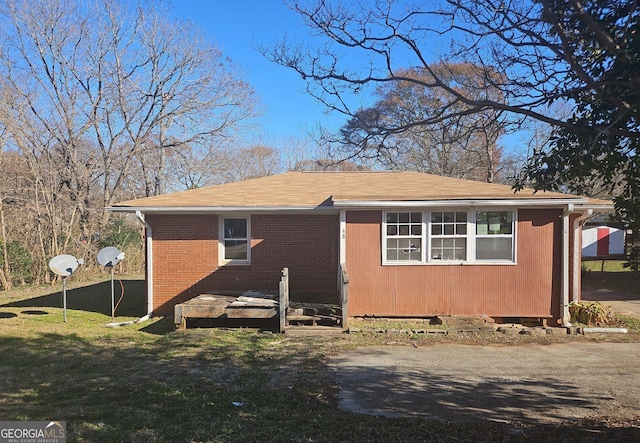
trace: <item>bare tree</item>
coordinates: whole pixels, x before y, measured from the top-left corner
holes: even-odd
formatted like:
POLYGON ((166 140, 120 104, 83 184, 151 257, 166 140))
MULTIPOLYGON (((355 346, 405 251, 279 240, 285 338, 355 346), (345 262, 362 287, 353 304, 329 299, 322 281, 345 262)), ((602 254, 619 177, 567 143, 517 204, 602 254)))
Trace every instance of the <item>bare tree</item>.
POLYGON ((338 161, 327 158, 323 159, 317 159, 313 160, 311 159, 298 162, 291 170, 294 171, 343 171, 348 172, 367 171, 371 169, 346 160, 338 161))
POLYGON ((229 165, 229 160, 228 149, 220 147, 214 150, 188 146, 174 149, 171 154, 167 159, 170 169, 168 181, 173 184, 172 190, 176 191, 178 190, 191 189, 214 185, 222 183, 226 180, 224 176, 226 169, 229 165))
MULTIPOLYGON (((355 116, 354 97, 371 86, 399 82, 412 82, 425 89, 442 90, 451 97, 439 107, 442 112, 418 116, 407 125, 439 124, 451 118, 491 109, 509 113, 512 124, 518 124, 528 117, 577 132, 591 132, 593 126, 547 114, 545 106, 555 101, 573 97, 577 92, 589 91, 597 96, 607 96, 611 80, 601 80, 586 71, 585 66, 590 61, 573 52, 568 40, 573 39, 574 28, 563 28, 566 14, 573 14, 601 39, 604 46, 612 47, 634 33, 633 27, 638 11, 632 4, 620 14, 619 35, 610 35, 579 1, 570 1, 562 15, 547 0, 505 2, 490 0, 448 0, 427 4, 411 1, 376 0, 369 3, 322 0, 302 3, 294 0, 290 4, 314 33, 322 38, 322 43, 315 47, 284 40, 274 48, 262 49, 265 56, 280 64, 295 69, 307 82, 307 91, 330 108, 351 117, 355 116), (499 95, 487 96, 473 82, 451 85, 435 67, 450 66, 463 61, 476 66, 476 76, 483 79, 486 86, 499 91, 499 95), (430 74, 424 77, 410 77, 405 74, 408 66, 430 74)), ((614 98, 617 104, 640 119, 640 110, 622 96, 614 98)), ((638 138, 638 129, 614 129, 604 125, 599 130, 638 138)), ((619 78, 618 85, 634 91, 637 77, 619 78)))
MULTIPOLYGON (((325 133, 324 137, 332 148, 333 156, 339 158, 373 159, 384 167, 413 170, 440 175, 494 182, 499 167, 501 151, 496 143, 503 133, 505 124, 501 113, 487 110, 466 115, 461 111, 468 108, 460 102, 455 105, 457 116, 452 116, 441 124, 427 125, 413 124, 417 120, 444 113, 441 104, 451 102, 451 95, 445 91, 426 89, 416 82, 399 81, 379 84, 375 91, 377 100, 373 106, 361 109, 340 130, 337 137, 325 133)), ((457 88, 456 84, 473 84, 476 91, 484 96, 500 95, 500 91, 493 89, 476 76, 476 66, 461 63, 453 65, 433 67, 434 71, 452 87, 457 88)), ((399 70, 402 76, 428 82, 431 74, 418 71, 399 70)), ((446 112, 454 111, 452 104, 446 112)))
POLYGON ((274 148, 262 145, 258 145, 247 148, 241 148, 232 150, 228 152, 227 163, 225 170, 222 174, 225 182, 239 181, 254 178, 264 177, 282 172, 284 170, 279 151, 274 148))
POLYGON ((251 124, 260 111, 254 92, 231 62, 196 28, 189 23, 169 19, 163 10, 153 2, 57 0, 6 0, 0 4, 0 73, 2 92, 0 126, 6 131, 8 148, 20 152, 28 165, 31 195, 27 206, 32 233, 39 239, 39 261, 45 269, 47 258, 73 246, 81 253, 90 250, 95 237, 109 219, 105 209, 117 199, 157 194, 174 187, 168 180, 168 163, 181 154, 197 164, 201 158, 214 158, 219 145, 229 141, 251 124))
MULTIPOLYGON (((640 233, 640 188, 637 154, 640 149, 640 63, 637 29, 640 25, 640 6, 636 0, 567 0, 445 0, 434 2, 375 0, 370 2, 319 0, 304 2, 292 0, 290 4, 310 29, 318 46, 283 41, 274 48, 262 51, 268 58, 299 73, 307 82, 307 91, 331 109, 352 118, 357 115, 360 94, 370 93, 376 85, 411 81, 422 88, 443 91, 451 97, 438 108, 442 111, 416 116, 400 128, 446 124, 453 119, 490 110, 505 114, 508 131, 532 119, 553 126, 554 136, 544 148, 534 152, 513 185, 518 189, 529 183, 537 189, 557 190, 568 184, 577 192, 589 192, 591 187, 583 178, 595 175, 611 188, 620 190, 614 199, 618 218, 640 233), (434 67, 451 66, 461 61, 477 66, 477 75, 491 88, 501 92, 496 96, 484 95, 470 83, 450 84, 434 67), (571 103, 575 107, 570 118, 549 113, 550 105, 559 101, 571 103), (429 73, 423 78, 405 76, 406 69, 429 73)), ((377 128, 380 134, 391 133, 399 128, 382 125, 377 128)))
MULTIPOLYGON (((256 100, 250 87, 240 79, 239 73, 199 31, 187 23, 170 21, 155 7, 140 3, 134 6, 124 2, 102 1, 86 3, 67 0, 49 0, 37 2, 10 0, 2 9, 5 48, 2 62, 9 86, 15 90, 25 113, 30 113, 35 127, 24 128, 22 132, 47 131, 63 153, 70 174, 75 176, 80 163, 98 172, 102 186, 102 206, 113 203, 113 195, 125 178, 139 166, 136 162, 144 159, 144 151, 159 150, 160 156, 147 188, 153 193, 160 193, 166 185, 166 152, 179 146, 215 146, 216 139, 228 137, 245 121, 256 115, 256 100), (90 144, 97 153, 91 158, 77 157, 83 143, 90 144)), ((24 116, 14 115, 14 122, 21 122, 24 116)))
POLYGON ((4 185, 3 180, 6 176, 6 172, 9 168, 5 160, 4 145, 5 131, 0 131, 0 171, 3 171, 2 177, 0 177, 0 245, 1 251, 0 260, 3 264, 0 268, 0 287, 6 290, 10 290, 12 286, 11 271, 9 264, 7 227, 6 223, 4 202, 7 197, 8 199, 6 186, 4 185))

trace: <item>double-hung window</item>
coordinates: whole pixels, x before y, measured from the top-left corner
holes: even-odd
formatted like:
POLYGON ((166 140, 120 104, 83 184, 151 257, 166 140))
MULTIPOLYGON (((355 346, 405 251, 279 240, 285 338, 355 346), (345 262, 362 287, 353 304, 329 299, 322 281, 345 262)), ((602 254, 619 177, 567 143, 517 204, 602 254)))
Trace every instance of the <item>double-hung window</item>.
POLYGON ((485 260, 492 261, 513 261, 513 211, 477 211, 475 214, 476 242, 475 249, 477 261, 485 260))
POLYGON ((241 217, 231 217, 227 218, 223 218, 221 223, 220 242, 220 254, 221 262, 227 264, 248 264, 250 261, 250 225, 249 218, 241 217))
POLYGON ((397 211, 385 212, 383 220, 383 264, 467 263, 515 263, 515 230, 516 212, 512 210, 474 210, 470 209, 446 210, 430 210, 405 212, 397 211))
POLYGON ((445 212, 436 211, 431 212, 430 225, 431 243, 430 256, 430 260, 463 261, 467 259, 467 212, 445 212))
POLYGON ((389 261, 422 261, 422 212, 388 212, 386 215, 386 259, 389 261))

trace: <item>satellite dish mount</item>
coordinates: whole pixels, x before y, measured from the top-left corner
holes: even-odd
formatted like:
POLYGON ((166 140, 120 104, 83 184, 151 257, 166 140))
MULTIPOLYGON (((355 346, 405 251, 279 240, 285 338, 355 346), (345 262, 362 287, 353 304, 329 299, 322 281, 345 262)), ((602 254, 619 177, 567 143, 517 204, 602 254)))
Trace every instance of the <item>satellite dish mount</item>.
POLYGON ((49 267, 53 273, 63 278, 63 314, 64 322, 67 322, 66 307, 67 307, 66 298, 66 278, 74 273, 80 265, 84 263, 84 259, 76 259, 73 255, 63 254, 54 257, 49 262, 49 267))
POLYGON ((101 266, 110 268, 111 272, 111 305, 112 321, 114 320, 115 314, 115 307, 114 284, 114 266, 118 264, 124 258, 125 254, 124 252, 120 252, 116 247, 111 246, 107 246, 99 251, 97 257, 97 261, 101 266))

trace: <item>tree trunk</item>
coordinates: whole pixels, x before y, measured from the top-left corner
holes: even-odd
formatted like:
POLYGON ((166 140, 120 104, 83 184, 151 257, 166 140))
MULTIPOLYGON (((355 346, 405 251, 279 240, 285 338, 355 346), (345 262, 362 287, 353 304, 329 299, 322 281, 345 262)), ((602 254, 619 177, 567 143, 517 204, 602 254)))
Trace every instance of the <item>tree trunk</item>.
POLYGON ((11 279, 11 273, 9 263, 8 249, 8 245, 6 233, 6 228, 3 205, 2 198, 0 198, 0 238, 2 245, 3 262, 3 266, 0 270, 0 283, 5 290, 11 290, 12 286, 11 279))

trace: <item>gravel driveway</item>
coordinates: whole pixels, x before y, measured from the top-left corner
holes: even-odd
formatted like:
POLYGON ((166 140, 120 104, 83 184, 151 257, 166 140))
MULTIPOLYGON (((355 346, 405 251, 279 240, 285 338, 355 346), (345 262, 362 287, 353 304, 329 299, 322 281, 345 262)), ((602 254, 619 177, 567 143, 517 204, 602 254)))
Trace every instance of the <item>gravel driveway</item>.
POLYGON ((416 416, 460 422, 483 420, 511 423, 534 424, 555 424, 583 418, 613 418, 640 419, 640 343, 572 343, 550 344, 552 345, 482 346, 439 344, 420 348, 383 346, 359 348, 340 355, 330 363, 340 387, 340 408, 359 413, 389 416, 416 416))

